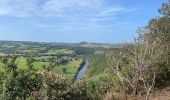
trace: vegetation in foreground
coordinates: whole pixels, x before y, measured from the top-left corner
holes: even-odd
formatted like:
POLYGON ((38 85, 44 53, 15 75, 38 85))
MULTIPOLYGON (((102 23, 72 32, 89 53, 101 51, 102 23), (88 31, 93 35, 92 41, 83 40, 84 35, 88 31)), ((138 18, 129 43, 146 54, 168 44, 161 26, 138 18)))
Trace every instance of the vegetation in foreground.
POLYGON ((84 84, 80 82, 75 82, 73 81, 75 80, 70 77, 68 77, 68 78, 61 74, 58 74, 48 71, 49 70, 39 71, 35 69, 34 70, 33 62, 32 60, 28 61, 27 60, 28 69, 25 70, 21 69, 18 68, 15 62, 17 58, 16 56, 12 56, 10 59, 9 58, 5 64, 5 71, 1 73, 1 82, 0 87, 1 85, 0 92, 1 96, 0 96, 2 100, 13 100, 18 99, 25 100, 27 99, 32 100, 49 100, 53 99, 62 100, 67 100, 81 98, 79 97, 84 98, 86 92, 85 91, 83 87, 84 84))

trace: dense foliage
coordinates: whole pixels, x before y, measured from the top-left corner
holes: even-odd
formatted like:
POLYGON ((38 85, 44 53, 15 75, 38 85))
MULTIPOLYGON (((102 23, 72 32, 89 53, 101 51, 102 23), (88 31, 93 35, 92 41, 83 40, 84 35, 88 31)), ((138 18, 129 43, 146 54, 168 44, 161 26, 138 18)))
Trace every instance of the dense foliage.
POLYGON ((142 28, 138 29, 137 33, 140 35, 138 37, 134 39, 134 44, 130 45, 126 44, 122 49, 122 53, 121 51, 120 56, 118 59, 117 65, 115 65, 116 70, 115 68, 114 72, 117 76, 121 84, 122 89, 126 95, 126 93, 132 93, 135 95, 146 95, 146 99, 148 100, 149 98, 149 94, 153 91, 155 86, 163 85, 166 81, 170 81, 170 63, 169 65, 170 59, 170 49, 169 51, 170 45, 170 0, 168 3, 164 4, 163 5, 161 9, 159 9, 159 12, 164 15, 163 16, 153 19, 149 21, 148 25, 142 28))
POLYGON ((33 60, 30 56, 27 61, 29 67, 30 65, 29 69, 23 70, 17 68, 16 62, 17 56, 12 56, 5 64, 5 70, 2 74, 1 72, 1 80, 0 87, 1 85, 0 92, 0 98, 6 100, 14 100, 19 99, 24 100, 28 99, 39 100, 67 100, 74 99, 72 100, 80 99, 85 100, 88 98, 86 94, 86 85, 85 83, 81 81, 79 82, 75 82, 73 78, 67 77, 63 75, 50 72, 46 70, 42 71, 39 71, 35 70, 33 64, 32 66, 33 60))

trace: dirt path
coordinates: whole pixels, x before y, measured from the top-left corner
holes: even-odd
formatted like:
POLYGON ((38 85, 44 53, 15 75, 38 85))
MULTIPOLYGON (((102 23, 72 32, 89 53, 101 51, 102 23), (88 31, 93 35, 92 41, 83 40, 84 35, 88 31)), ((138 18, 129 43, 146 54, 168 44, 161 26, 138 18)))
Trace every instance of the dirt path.
MULTIPOLYGON (((154 94, 154 96, 152 100, 170 100, 170 86, 166 87, 165 87, 156 91, 154 94)), ((170 85, 170 84, 169 83, 169 85, 170 85)))

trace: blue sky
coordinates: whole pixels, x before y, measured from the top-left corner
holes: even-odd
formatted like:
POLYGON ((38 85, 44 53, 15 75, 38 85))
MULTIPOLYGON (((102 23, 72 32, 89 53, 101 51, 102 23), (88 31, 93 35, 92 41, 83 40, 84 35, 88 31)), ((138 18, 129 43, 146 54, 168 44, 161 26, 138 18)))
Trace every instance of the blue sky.
POLYGON ((149 20, 157 16, 160 16, 156 9, 161 7, 162 3, 167 2, 167 0, 0 0, 0 40, 28 41, 49 42, 79 42, 84 41, 93 42, 112 43, 129 42, 131 38, 135 34, 137 27, 146 25, 149 20))

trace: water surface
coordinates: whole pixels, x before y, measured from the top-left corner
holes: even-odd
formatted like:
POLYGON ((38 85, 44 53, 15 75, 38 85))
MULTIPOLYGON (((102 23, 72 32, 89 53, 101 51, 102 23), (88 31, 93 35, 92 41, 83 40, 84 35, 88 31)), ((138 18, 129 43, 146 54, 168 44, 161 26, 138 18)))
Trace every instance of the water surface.
POLYGON ((87 59, 86 60, 86 61, 82 68, 81 68, 77 74, 75 79, 78 80, 82 79, 86 71, 88 66, 89 66, 89 63, 87 59))

